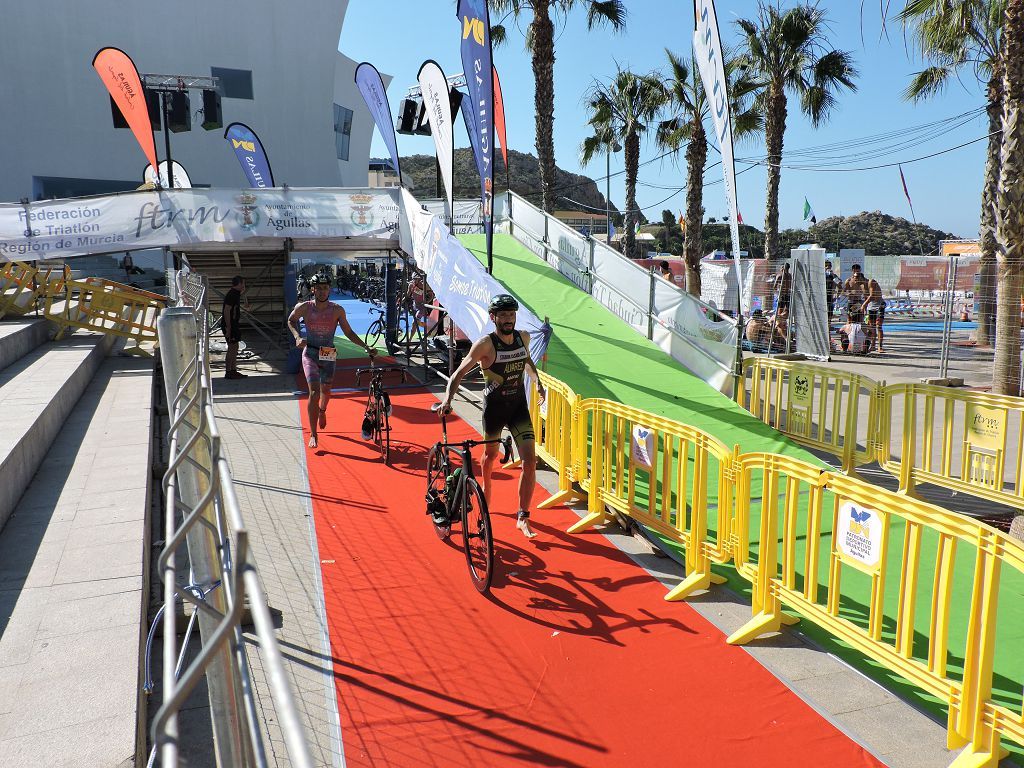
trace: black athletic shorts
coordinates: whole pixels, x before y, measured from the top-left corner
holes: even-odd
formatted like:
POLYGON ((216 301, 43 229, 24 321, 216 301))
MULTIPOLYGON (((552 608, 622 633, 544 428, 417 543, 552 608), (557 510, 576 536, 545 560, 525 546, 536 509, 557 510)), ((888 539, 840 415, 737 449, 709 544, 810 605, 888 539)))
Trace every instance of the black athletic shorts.
POLYGON ((485 439, 497 439, 501 437, 502 430, 507 427, 520 450, 524 441, 533 441, 535 437, 527 401, 525 397, 511 399, 493 395, 486 398, 483 413, 483 431, 485 439))
POLYGON ((876 310, 871 309, 867 310, 867 318, 869 323, 873 323, 877 321, 884 321, 885 313, 885 306, 883 303, 880 308, 876 310))

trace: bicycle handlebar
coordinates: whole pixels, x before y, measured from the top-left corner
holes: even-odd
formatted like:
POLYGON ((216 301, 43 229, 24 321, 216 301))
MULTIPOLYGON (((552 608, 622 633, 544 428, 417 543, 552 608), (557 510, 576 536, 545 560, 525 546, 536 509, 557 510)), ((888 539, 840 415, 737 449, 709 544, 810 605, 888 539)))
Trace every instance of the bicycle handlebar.
POLYGON ((468 439, 459 441, 451 442, 447 441, 447 431, 446 418, 448 411, 441 411, 441 403, 436 403, 431 405, 431 412, 439 412, 442 425, 443 439, 437 445, 443 448, 457 447, 461 446, 467 449, 483 445, 492 444, 500 444, 503 448, 503 454, 501 458, 501 463, 503 464, 508 462, 512 454, 512 437, 509 435, 502 438, 479 440, 468 439))
POLYGON ((373 375, 381 375, 391 372, 401 372, 403 384, 407 379, 407 372, 405 368, 398 366, 386 366, 380 367, 372 366, 368 368, 358 368, 356 371, 356 383, 359 384, 361 378, 364 373, 369 373, 373 375))

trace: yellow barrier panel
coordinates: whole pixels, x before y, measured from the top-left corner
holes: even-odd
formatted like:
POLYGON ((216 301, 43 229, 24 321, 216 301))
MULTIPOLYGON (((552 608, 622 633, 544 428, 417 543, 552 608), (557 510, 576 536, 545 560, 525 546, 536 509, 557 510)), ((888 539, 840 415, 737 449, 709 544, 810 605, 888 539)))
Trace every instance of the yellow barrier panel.
POLYGON ((752 453, 737 457, 736 564, 753 582, 753 619, 727 639, 730 644, 742 644, 796 620, 781 612, 784 604, 830 632, 834 636, 948 704, 948 748, 967 747, 953 764, 957 766, 996 766, 1004 751, 999 748, 1000 736, 1024 743, 1024 721, 1020 714, 992 702, 998 586, 1001 568, 1005 564, 1024 574, 1024 545, 979 522, 838 473, 824 472, 805 462, 777 455, 752 453), (974 547, 973 583, 966 607, 953 597, 958 544, 974 547), (844 585, 866 579, 870 589, 866 616, 859 612, 844 585), (956 608, 966 614, 963 647, 951 648, 951 618, 956 608), (927 631, 914 633, 919 602, 929 607, 927 631), (756 559, 751 553, 750 532, 756 506, 760 513, 756 559), (756 474, 760 474, 764 492, 759 500, 751 500, 749 490, 756 474), (960 677, 947 668, 950 656, 964 658, 960 677), (898 577, 898 588, 886 596, 886 584, 898 577), (829 515, 832 532, 822 530, 829 515))
POLYGON ((35 308, 40 286, 49 279, 50 269, 41 272, 36 267, 21 262, 13 261, 0 264, 0 319, 6 314, 26 314, 35 308))
POLYGON ((124 352, 144 356, 152 356, 151 352, 141 347, 143 343, 156 341, 156 319, 166 301, 165 297, 112 282, 93 278, 80 281, 66 280, 63 291, 52 293, 46 296, 44 315, 59 326, 61 334, 72 328, 86 329, 124 338, 128 341, 134 342, 134 346, 126 347, 124 352), (71 296, 77 296, 77 303, 72 310, 70 300, 71 296), (62 307, 56 304, 61 298, 65 299, 62 307))
POLYGON ((578 401, 576 393, 566 384, 542 371, 538 371, 546 393, 545 403, 541 404, 536 389, 530 386, 530 412, 534 430, 537 456, 558 473, 558 491, 538 505, 538 510, 586 498, 573 488, 572 463, 573 411, 578 401))
POLYGON ((878 445, 878 463, 900 479, 900 491, 913 496, 917 483, 931 483, 999 503, 1024 509, 1024 398, 958 390, 950 388, 908 383, 887 386, 883 389, 878 445), (895 416, 898 406, 902 408, 902 431, 895 416))
POLYGON ((834 369, 788 361, 757 357, 744 360, 744 389, 737 391, 737 401, 757 418, 804 445, 831 453, 841 460, 843 470, 851 474, 857 466, 869 463, 875 459, 874 439, 878 420, 876 402, 879 385, 870 378, 834 369))
POLYGON ((680 600, 695 591, 726 580, 710 572, 711 563, 728 561, 728 530, 732 507, 732 453, 723 444, 700 430, 617 403, 602 399, 587 399, 578 404, 576 451, 591 445, 592 464, 589 475, 588 515, 568 530, 571 534, 609 520, 606 506, 632 518, 681 545, 685 551, 686 579, 666 595, 665 600, 680 600), (712 474, 717 480, 718 536, 715 542, 709 541, 709 478, 712 474))

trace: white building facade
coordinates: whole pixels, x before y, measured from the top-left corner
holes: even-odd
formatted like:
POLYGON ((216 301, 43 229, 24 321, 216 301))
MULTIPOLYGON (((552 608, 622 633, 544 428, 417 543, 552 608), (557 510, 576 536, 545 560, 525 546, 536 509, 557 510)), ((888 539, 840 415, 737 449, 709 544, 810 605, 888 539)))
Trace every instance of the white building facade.
MULTIPOLYGON (((348 0, 248 0, 244 4, 214 0, 49 0, 5 5, 0 38, 0 203, 132 190, 142 183, 146 159, 129 129, 114 129, 108 94, 91 64, 97 50, 112 45, 130 54, 141 74, 216 76, 221 80, 223 125, 238 121, 248 124, 262 139, 278 186, 366 186, 373 120, 353 82, 356 63, 337 51, 348 0)), ((195 186, 247 187, 247 181, 221 129, 203 130, 201 91, 191 91, 192 131, 170 134, 172 158, 183 165, 195 186)), ((158 159, 165 159, 163 130, 155 134, 158 159)))

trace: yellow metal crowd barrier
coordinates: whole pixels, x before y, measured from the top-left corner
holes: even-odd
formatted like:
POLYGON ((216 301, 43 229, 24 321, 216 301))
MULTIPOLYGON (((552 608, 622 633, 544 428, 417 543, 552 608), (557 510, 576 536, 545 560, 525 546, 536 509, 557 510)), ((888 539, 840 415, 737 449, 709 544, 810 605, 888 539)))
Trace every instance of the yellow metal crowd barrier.
POLYGON ((591 462, 589 478, 588 515, 568 530, 571 534, 609 520, 606 507, 628 516, 681 545, 685 552, 686 576, 684 581, 666 595, 666 600, 683 599, 692 592, 725 580, 711 572, 711 563, 728 560, 727 538, 732 506, 730 470, 733 453, 720 442, 698 429, 608 400, 588 399, 580 402, 577 408, 577 449, 589 443, 591 462), (713 507, 717 513, 717 536, 709 537, 709 513, 713 507), (716 479, 717 504, 709 499, 710 477, 716 479))
POLYGON ((13 261, 0 264, 0 319, 6 314, 26 314, 35 308, 40 286, 49 280, 51 269, 41 271, 26 263, 13 261))
MULTIPOLYGON (((753 619, 728 638, 730 644, 742 644, 796 620, 782 612, 784 606, 795 610, 850 646, 948 704, 948 748, 966 747, 953 766, 996 766, 1002 754, 998 741, 1004 736, 1024 745, 1024 721, 1019 713, 992 701, 999 580, 1004 565, 1024 575, 1024 545, 987 525, 940 508, 795 459, 771 454, 754 453, 737 456, 736 568, 753 582, 753 619), (970 595, 954 595, 954 570, 960 557, 974 573, 970 595), (868 586, 868 606, 859 611, 845 586, 860 581, 868 586), (751 482, 760 480, 764 491, 759 498, 751 498, 751 482), (756 528, 756 556, 751 553, 751 535, 756 528), (951 658, 963 659, 962 670, 949 664, 951 658), (917 618, 921 606, 928 617, 917 618)), ((1004 610, 1019 610, 1019 605, 1005 605, 1004 610)))
POLYGON ((60 290, 48 291, 45 298, 44 316, 59 326, 58 337, 70 329, 85 329, 123 338, 134 345, 125 347, 124 352, 144 356, 152 356, 152 352, 142 347, 143 343, 155 343, 157 338, 156 329, 157 316, 166 303, 165 297, 110 281, 94 278, 79 281, 63 280, 60 290))
POLYGON ((760 357, 744 359, 744 388, 737 388, 736 400, 761 421, 788 435, 801 444, 831 453, 841 460, 844 471, 853 472, 857 466, 869 463, 874 459, 874 439, 877 422, 876 403, 877 382, 860 375, 823 367, 760 357))
POLYGON ((901 491, 912 495, 918 483, 931 483, 999 503, 1024 509, 1024 398, 908 383, 886 386, 882 392, 878 460, 881 465, 899 478, 901 491), (891 419, 898 403, 902 408, 902 428, 891 419))
POLYGON ((558 473, 558 491, 537 506, 542 509, 585 498, 585 494, 575 491, 572 462, 573 412, 578 400, 576 393, 566 384, 542 371, 538 371, 546 393, 546 399, 541 404, 536 388, 530 387, 530 412, 534 430, 537 457, 558 473))

